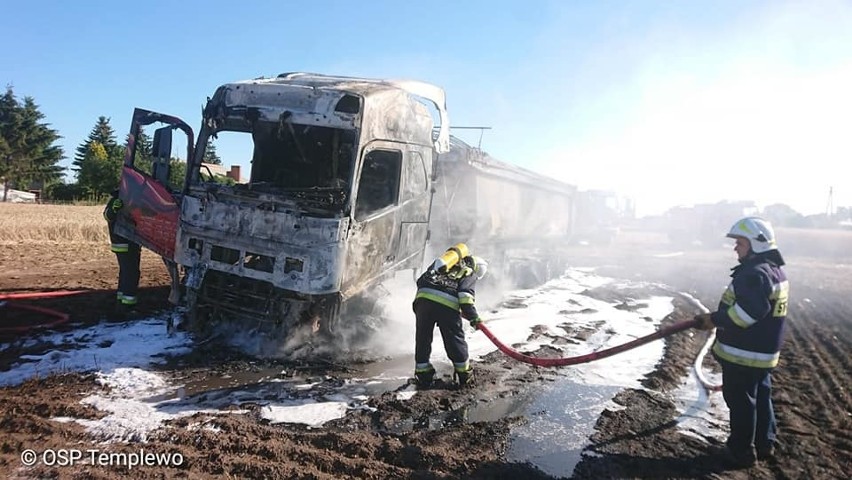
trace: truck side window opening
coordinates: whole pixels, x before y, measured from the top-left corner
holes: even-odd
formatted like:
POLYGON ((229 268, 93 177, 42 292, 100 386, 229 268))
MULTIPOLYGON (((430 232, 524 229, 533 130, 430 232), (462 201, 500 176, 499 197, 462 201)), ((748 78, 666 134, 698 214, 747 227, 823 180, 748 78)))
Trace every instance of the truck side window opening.
POLYGON ((401 161, 402 155, 400 151, 373 150, 366 155, 360 177, 355 215, 356 219, 360 219, 386 207, 396 204, 399 190, 401 161))
MULTIPOLYGON (((140 126, 135 148, 132 167, 148 176, 159 178, 163 176, 168 180, 163 184, 170 192, 179 193, 183 187, 186 165, 185 161, 171 156, 167 158, 155 158, 152 142, 152 132, 165 125, 156 121, 154 125, 140 126)), ((175 135, 172 151, 176 153, 181 151, 181 135, 175 135)))

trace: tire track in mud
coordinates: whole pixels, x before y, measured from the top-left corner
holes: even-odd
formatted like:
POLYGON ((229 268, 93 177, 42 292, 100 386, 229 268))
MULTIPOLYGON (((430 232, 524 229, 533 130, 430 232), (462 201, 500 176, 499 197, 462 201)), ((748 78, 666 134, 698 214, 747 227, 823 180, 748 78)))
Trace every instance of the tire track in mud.
POLYGON ((847 386, 852 385, 851 364, 852 360, 840 345, 845 339, 841 333, 834 330, 835 326, 823 324, 820 319, 831 318, 843 319, 846 308, 835 302, 817 306, 810 302, 799 302, 788 323, 787 340, 789 344, 782 351, 782 362, 787 365, 782 367, 779 377, 791 376, 803 383, 809 384, 812 388, 807 391, 789 392, 790 400, 778 402, 791 404, 782 413, 791 413, 803 421, 784 425, 783 416, 778 419, 781 427, 800 438, 804 436, 814 439, 801 444, 804 448, 809 443, 817 443, 821 449, 831 445, 843 451, 848 457, 852 452, 852 436, 849 432, 852 427, 849 408, 850 398, 847 386))
POLYGON ((836 305, 832 305, 828 312, 819 313, 811 308, 802 308, 802 315, 795 315, 790 322, 789 339, 796 346, 795 350, 807 357, 807 363, 816 368, 820 374, 811 377, 818 388, 817 392, 819 401, 824 407, 828 418, 835 414, 840 418, 845 417, 848 413, 846 408, 849 404, 849 396, 845 386, 852 384, 852 377, 849 373, 850 361, 848 353, 841 352, 835 341, 833 333, 819 323, 819 317, 827 316, 842 315, 841 309, 836 305))

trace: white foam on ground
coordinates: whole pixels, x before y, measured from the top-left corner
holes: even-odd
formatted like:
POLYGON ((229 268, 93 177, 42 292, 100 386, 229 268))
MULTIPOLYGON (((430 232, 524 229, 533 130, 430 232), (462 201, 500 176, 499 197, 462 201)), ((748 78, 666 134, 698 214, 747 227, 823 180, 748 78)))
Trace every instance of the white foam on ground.
POLYGON ((673 394, 675 403, 681 413, 677 420, 678 431, 683 434, 704 440, 711 438, 721 442, 726 439, 729 431, 728 416, 729 411, 720 392, 708 392, 700 385, 694 372, 690 372, 679 388, 673 394))
POLYGON ((272 423, 298 423, 307 425, 313 427, 318 427, 331 420, 343 417, 348 409, 348 402, 340 401, 319 402, 311 400, 307 402, 295 402, 291 405, 283 405, 279 404, 266 406, 261 409, 261 417, 268 420, 272 423))
POLYGON ((114 324, 102 324, 65 333, 45 334, 27 342, 31 346, 45 341, 56 346, 44 355, 25 355, 12 369, 0 373, 0 385, 16 385, 28 379, 70 372, 83 372, 106 371, 121 367, 144 367, 163 361, 164 356, 188 353, 191 349, 191 339, 184 332, 176 332, 170 336, 167 332, 165 318, 154 317, 137 321, 114 324))
MULTIPOLYGON (((100 440, 109 442, 114 441, 146 441, 150 432, 160 427, 165 421, 200 413, 218 414, 224 412, 219 409, 205 409, 184 405, 176 399, 168 399, 171 387, 162 375, 137 368, 119 368, 108 373, 98 372, 98 383, 108 388, 107 392, 89 396, 83 399, 81 403, 109 413, 105 417, 97 420, 83 419, 74 419, 74 421, 86 427, 87 431, 100 440)), ((227 410, 226 413, 246 413, 246 410, 227 410)), ((53 420, 65 421, 65 417, 53 420)))

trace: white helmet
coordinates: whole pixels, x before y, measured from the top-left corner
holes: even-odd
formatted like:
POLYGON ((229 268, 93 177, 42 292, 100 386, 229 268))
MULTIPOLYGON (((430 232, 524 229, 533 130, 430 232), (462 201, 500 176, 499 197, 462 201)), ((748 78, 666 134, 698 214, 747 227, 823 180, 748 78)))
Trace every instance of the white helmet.
POLYGON ((488 265, 487 261, 483 257, 473 256, 473 269, 477 279, 482 279, 485 275, 487 273, 488 265))
POLYGON ((732 238, 742 237, 748 239, 750 243, 752 251, 756 253, 763 253, 769 251, 778 249, 773 228, 767 220, 757 217, 745 217, 734 224, 726 236, 732 238))

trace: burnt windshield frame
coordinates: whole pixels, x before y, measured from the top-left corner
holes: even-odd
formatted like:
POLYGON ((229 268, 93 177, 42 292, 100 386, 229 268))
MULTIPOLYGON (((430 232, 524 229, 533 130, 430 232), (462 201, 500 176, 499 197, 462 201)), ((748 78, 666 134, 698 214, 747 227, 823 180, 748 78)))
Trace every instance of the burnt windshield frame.
POLYGON ((289 122, 285 117, 278 122, 256 122, 251 132, 254 146, 249 184, 257 184, 262 182, 287 191, 315 189, 335 189, 344 190, 348 193, 351 189, 356 147, 358 138, 356 131, 321 126, 300 124, 289 122))
POLYGON ((252 152, 248 183, 233 185, 235 192, 239 190, 270 194, 280 194, 305 206, 342 212, 348 208, 351 196, 358 137, 357 130, 291 123, 285 118, 276 122, 254 120, 250 122, 243 117, 227 117, 218 121, 215 128, 205 122, 200 133, 194 158, 191 182, 195 185, 209 185, 200 173, 201 163, 208 139, 221 132, 245 133, 252 136, 252 152))

